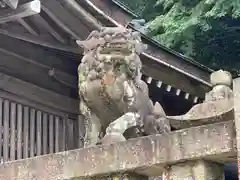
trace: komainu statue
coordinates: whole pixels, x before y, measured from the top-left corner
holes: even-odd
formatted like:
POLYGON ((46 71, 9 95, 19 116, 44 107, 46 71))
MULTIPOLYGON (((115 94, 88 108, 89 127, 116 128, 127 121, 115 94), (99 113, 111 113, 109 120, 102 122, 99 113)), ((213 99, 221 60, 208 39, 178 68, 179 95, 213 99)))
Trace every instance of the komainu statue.
POLYGON ((85 41, 77 41, 77 44, 84 48, 84 55, 78 69, 79 81, 80 110, 85 119, 86 130, 85 139, 85 147, 102 143, 106 144, 144 135, 168 133, 170 129, 169 121, 165 117, 164 111, 159 103, 153 104, 148 95, 148 86, 141 79, 141 74, 142 64, 139 56, 145 47, 141 42, 140 34, 121 27, 107 27, 97 31, 93 31, 85 41))

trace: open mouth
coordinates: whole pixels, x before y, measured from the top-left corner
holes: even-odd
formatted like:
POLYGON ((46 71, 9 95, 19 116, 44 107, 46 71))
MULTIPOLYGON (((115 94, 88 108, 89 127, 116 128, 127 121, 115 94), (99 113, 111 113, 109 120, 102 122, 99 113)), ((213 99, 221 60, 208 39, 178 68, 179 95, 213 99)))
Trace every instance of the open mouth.
POLYGON ((132 48, 126 43, 109 43, 104 46, 102 46, 99 52, 101 54, 111 55, 112 54, 119 54, 130 55, 132 52, 132 48))

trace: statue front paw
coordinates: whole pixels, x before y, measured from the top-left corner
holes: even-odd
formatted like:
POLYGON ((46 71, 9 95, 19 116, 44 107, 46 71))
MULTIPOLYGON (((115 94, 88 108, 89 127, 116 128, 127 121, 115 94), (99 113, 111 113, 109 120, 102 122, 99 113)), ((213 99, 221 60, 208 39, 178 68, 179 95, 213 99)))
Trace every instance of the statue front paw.
POLYGON ((170 125, 169 120, 164 117, 160 117, 156 119, 154 116, 148 116, 144 122, 144 131, 147 135, 162 134, 166 134, 170 132, 171 132, 171 128, 170 125))
POLYGON ((102 138, 101 143, 102 144, 107 145, 118 142, 124 141, 127 139, 120 133, 109 133, 111 134, 107 134, 102 138))

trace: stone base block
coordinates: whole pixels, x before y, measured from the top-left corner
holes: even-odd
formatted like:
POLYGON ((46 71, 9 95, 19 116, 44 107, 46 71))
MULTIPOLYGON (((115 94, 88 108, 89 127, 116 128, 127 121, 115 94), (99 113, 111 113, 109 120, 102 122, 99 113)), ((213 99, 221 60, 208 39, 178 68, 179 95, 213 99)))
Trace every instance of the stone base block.
POLYGON ((171 166, 168 171, 169 172, 164 173, 163 178, 163 180, 224 180, 224 165, 216 163, 200 160, 198 161, 193 161, 179 164, 171 166))
POLYGON ((123 174, 118 174, 110 175, 102 176, 101 178, 101 176, 89 178, 76 178, 73 180, 148 180, 148 177, 140 175, 133 173, 125 173, 123 174))

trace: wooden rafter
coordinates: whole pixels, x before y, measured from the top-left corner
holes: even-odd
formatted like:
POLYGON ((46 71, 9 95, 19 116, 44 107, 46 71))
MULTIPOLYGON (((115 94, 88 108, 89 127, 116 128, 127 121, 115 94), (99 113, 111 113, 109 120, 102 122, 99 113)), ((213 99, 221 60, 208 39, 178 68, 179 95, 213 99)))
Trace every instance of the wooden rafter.
POLYGON ((13 9, 9 9, 1 10, 0 13, 0 24, 5 23, 11 21, 15 21, 21 18, 27 17, 32 15, 40 13, 41 9, 41 2, 38 0, 33 0, 33 1, 26 3, 18 7, 14 10, 13 9))

